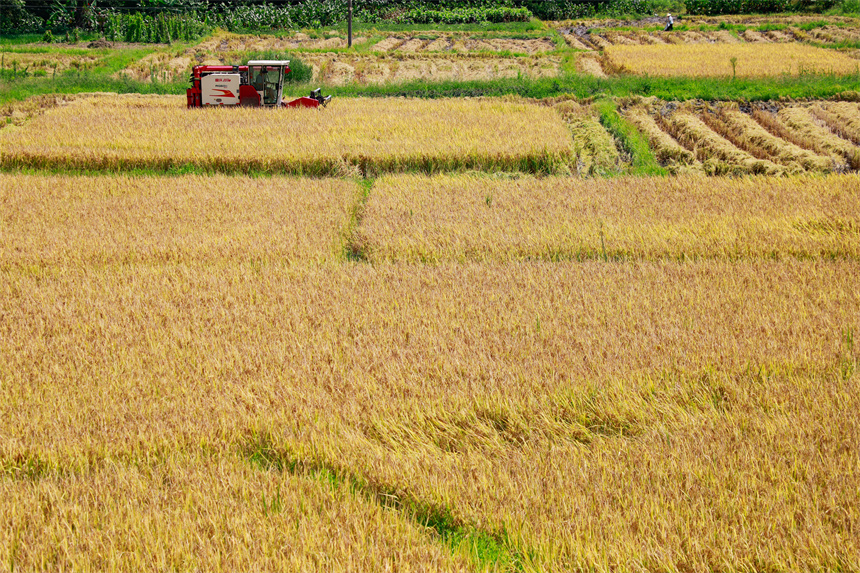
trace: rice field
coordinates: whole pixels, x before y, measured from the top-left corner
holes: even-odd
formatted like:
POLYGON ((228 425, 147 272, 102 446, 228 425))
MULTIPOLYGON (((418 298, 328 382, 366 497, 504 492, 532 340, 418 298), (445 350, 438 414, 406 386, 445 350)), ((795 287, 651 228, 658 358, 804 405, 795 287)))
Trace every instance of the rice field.
POLYGON ((381 33, 353 38, 353 44, 360 53, 347 52, 347 40, 342 34, 332 31, 312 36, 301 32, 286 36, 246 35, 220 32, 194 46, 177 49, 163 49, 132 62, 115 75, 145 82, 185 81, 192 65, 229 65, 246 61, 249 53, 274 52, 287 53, 313 68, 313 84, 337 86, 350 84, 371 85, 406 82, 421 79, 463 81, 518 77, 553 77, 558 76, 561 56, 551 54, 558 50, 553 32, 541 37, 510 38, 484 34, 430 32, 422 35, 381 33))
POLYGON ((0 236, 0 265, 35 269, 49 264, 74 267, 91 265, 184 263, 193 262, 216 264, 234 260, 296 264, 321 263, 342 258, 346 231, 361 190, 355 182, 338 180, 259 178, 215 176, 145 177, 109 177, 29 176, 0 174, 0 204, 4 205, 2 216, 3 232, 0 236))
POLYGON ((0 302, 5 328, 1 339, 3 499, 4 510, 0 556, 22 568, 68 568, 77 563, 147 563, 219 569, 249 563, 257 547, 261 562, 288 569, 289 560, 322 571, 335 560, 373 567, 418 568, 441 558, 426 546, 435 543, 457 558, 469 558, 456 539, 493 539, 524 570, 613 570, 630 562, 642 567, 826 569, 857 563, 857 417, 856 333, 860 306, 856 261, 799 261, 480 264, 284 267, 273 264, 255 268, 238 258, 231 264, 144 264, 4 270, 0 302), (276 542, 334 538, 335 547, 310 544, 275 550, 276 542), (57 536, 51 552, 33 532, 47 529, 57 536), (394 555, 380 547, 389 542, 404 550, 394 555), (95 552, 103 539, 116 553, 95 552), (373 536, 349 542, 369 526, 373 536))
POLYGON ((641 74, 663 77, 683 76, 688 77, 756 77, 811 74, 857 74, 860 67, 860 61, 841 52, 798 43, 756 45, 750 44, 688 44, 668 45, 608 46, 604 53, 608 67, 620 73, 641 74))
POLYGON ((11 167, 98 169, 106 170, 144 168, 164 170, 186 166, 229 172, 270 171, 303 175, 347 175, 409 170, 432 171, 466 169, 552 172, 571 162, 572 150, 569 132, 553 109, 518 101, 494 100, 460 100, 356 99, 345 102, 334 101, 328 108, 291 110, 215 109, 186 110, 184 97, 103 96, 79 99, 52 109, 33 119, 25 129, 10 128, 0 131, 0 164, 11 167))
POLYGON ((795 258, 858 259, 860 255, 860 183, 855 176, 783 178, 706 179, 689 175, 662 179, 623 178, 590 180, 563 178, 496 178, 485 176, 433 176, 399 175, 379 178, 368 200, 358 232, 358 240, 368 259, 376 263, 387 261, 418 262, 505 262, 519 260, 618 260, 795 258))
POLYGON ((0 129, 0 446, 0 562, 15 570, 530 571, 860 571, 860 418, 860 343, 860 188, 855 171, 860 105, 850 102, 682 103, 638 98, 617 101, 621 116, 642 132, 659 162, 677 176, 646 178, 624 175, 630 156, 592 101, 358 99, 319 110, 185 109, 183 98, 101 96, 45 100, 23 122, 0 129))

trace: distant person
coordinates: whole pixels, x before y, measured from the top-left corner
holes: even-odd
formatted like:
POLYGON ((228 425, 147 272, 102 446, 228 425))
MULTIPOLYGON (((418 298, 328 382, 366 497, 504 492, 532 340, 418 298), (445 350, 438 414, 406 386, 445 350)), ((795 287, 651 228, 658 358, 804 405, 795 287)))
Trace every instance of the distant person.
POLYGON ((671 14, 667 12, 667 24, 664 31, 672 31, 673 29, 673 18, 671 14))

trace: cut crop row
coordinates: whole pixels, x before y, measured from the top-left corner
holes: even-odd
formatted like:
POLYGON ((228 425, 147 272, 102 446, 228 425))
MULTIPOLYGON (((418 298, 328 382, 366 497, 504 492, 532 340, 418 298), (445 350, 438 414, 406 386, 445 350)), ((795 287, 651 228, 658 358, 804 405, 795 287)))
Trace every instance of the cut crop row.
POLYGON ((773 174, 857 170, 860 166, 860 148, 856 144, 860 119, 860 105, 848 102, 821 102, 809 104, 760 104, 742 109, 731 102, 699 105, 635 99, 626 103, 623 113, 648 137, 656 157, 674 170, 702 170, 712 174, 735 173, 768 173, 773 174))

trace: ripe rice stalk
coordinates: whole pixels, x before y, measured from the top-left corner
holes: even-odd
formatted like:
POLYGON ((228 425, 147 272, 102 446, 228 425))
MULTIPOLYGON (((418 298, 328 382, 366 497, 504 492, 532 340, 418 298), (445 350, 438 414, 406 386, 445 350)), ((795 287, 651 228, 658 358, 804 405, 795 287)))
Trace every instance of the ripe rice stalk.
POLYGON ((366 174, 413 170, 425 171, 468 170, 552 172, 565 167, 575 158, 569 132, 551 108, 513 100, 474 99, 430 100, 385 99, 336 100, 326 109, 185 109, 185 98, 105 96, 77 100, 68 105, 48 110, 28 124, 27 129, 8 128, 0 131, 0 164, 10 167, 59 168, 117 170, 141 168, 164 170, 189 166, 207 170, 231 172, 263 171, 318 176, 350 174, 356 167, 366 174))
POLYGON ((746 173, 775 175, 781 174, 786 170, 770 161, 759 159, 740 149, 707 126, 702 120, 693 113, 679 111, 661 120, 669 133, 683 145, 694 152, 705 168, 706 172, 719 174, 724 171, 730 171, 746 173))
POLYGON ((607 77, 607 73, 604 69, 604 60, 598 53, 592 52, 587 52, 583 53, 577 54, 576 63, 576 67, 579 72, 600 77, 607 77))
POLYGON ((816 146, 807 138, 789 128, 779 120, 775 112, 754 108, 751 113, 751 117, 760 125, 765 128, 768 132, 803 149, 809 150, 823 156, 829 156, 834 163, 834 171, 840 172, 849 168, 843 156, 835 153, 831 153, 818 146, 816 146))
POLYGON ((816 104, 809 107, 813 115, 822 121, 839 136, 850 141, 856 145, 860 144, 860 110, 857 103, 849 102, 829 102, 825 104, 816 104))
POLYGON ((840 75, 855 74, 858 68, 857 60, 843 53, 799 43, 765 44, 718 44, 685 44, 675 45, 650 45, 634 46, 620 45, 608 46, 605 50, 605 57, 611 67, 622 73, 641 74, 663 77, 683 76, 688 77, 758 77, 782 75, 796 75, 808 73, 830 73, 840 75), (735 70, 731 63, 733 57, 737 63, 735 70))
POLYGON ((423 526, 353 491, 350 483, 330 483, 329 476, 292 474, 268 451, 215 455, 203 451, 185 452, 148 452, 139 459, 101 461, 84 472, 30 470, 33 475, 0 481, 0 554, 18 570, 197 570, 218 571, 239 570, 296 571, 473 570, 465 557, 454 555, 423 526))
POLYGON ((234 260, 253 261, 257 264, 303 264, 339 261, 343 255, 346 229, 361 191, 356 183, 341 180, 229 177, 225 176, 135 177, 36 176, 0 173, 0 204, 4 205, 5 226, 0 238, 0 265, 26 268, 58 264, 70 266, 207 262, 213 264, 234 260))
POLYGON ((640 108, 632 107, 625 110, 624 114, 648 139, 650 144, 655 151, 655 155, 661 163, 674 162, 684 165, 694 165, 697 161, 695 155, 690 151, 682 146, 671 136, 662 129, 648 112, 640 108))
POLYGON ((701 261, 697 262, 363 265, 252 269, 236 264, 134 265, 7 270, 1 280, 0 417, 4 439, 0 444, 2 505, 28 515, 2 514, 0 557, 13 562, 16 530, 20 555, 72 566, 151 563, 174 565, 177 549, 199 548, 186 557, 193 565, 223 562, 241 568, 252 558, 295 557, 289 569, 308 563, 302 548, 278 545, 306 540, 318 560, 321 534, 328 553, 359 569, 446 567, 416 530, 346 494, 374 487, 393 500, 414 500, 458 533, 473 527, 501 540, 540 570, 616 570, 635 562, 647 569, 740 569, 754 560, 761 569, 824 570, 859 561, 860 543, 851 528, 860 476, 853 451, 860 426, 856 337, 860 323, 857 261, 701 261), (304 467, 354 478, 325 495, 309 483, 277 472, 304 467), (223 461, 237 453, 270 468, 263 477, 223 461), (92 534, 92 540, 69 535, 72 526, 92 534), (283 512, 272 502, 280 483, 283 512), (64 551, 31 553, 52 543, 64 551), (176 547, 163 545, 174 530, 176 547), (768 552, 759 552, 766 531, 768 552))
POLYGON ((668 178, 620 178, 592 180, 523 177, 515 180, 484 177, 397 175, 380 178, 367 202, 356 239, 371 262, 443 262, 541 260, 615 260, 793 258, 860 259, 860 184, 855 176, 778 178, 708 179, 692 176, 668 178))
POLYGON ((852 169, 860 169, 860 149, 849 141, 838 136, 822 121, 817 119, 808 108, 800 106, 792 106, 781 109, 776 115, 776 119, 788 129, 795 133, 795 137, 804 142, 804 147, 814 150, 820 154, 840 155, 844 158, 852 169))
POLYGON ((774 161, 786 167, 790 170, 801 171, 831 172, 835 166, 834 161, 829 157, 817 155, 773 135, 748 115, 739 110, 723 106, 715 113, 705 113, 701 117, 711 128, 743 150, 758 158, 774 161))

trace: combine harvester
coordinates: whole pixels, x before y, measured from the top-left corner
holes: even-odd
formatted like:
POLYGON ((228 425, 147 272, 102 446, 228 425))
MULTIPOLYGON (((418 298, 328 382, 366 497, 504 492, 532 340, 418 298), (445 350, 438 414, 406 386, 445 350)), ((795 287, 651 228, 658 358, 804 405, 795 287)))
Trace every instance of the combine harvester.
POLYGON ((187 89, 187 107, 227 106, 264 107, 302 107, 315 108, 327 105, 333 96, 322 97, 319 88, 311 92, 310 97, 301 97, 288 102, 283 101, 282 94, 286 74, 290 73, 289 60, 257 60, 248 62, 247 66, 232 66, 202 65, 193 67, 191 79, 192 87, 187 89))

